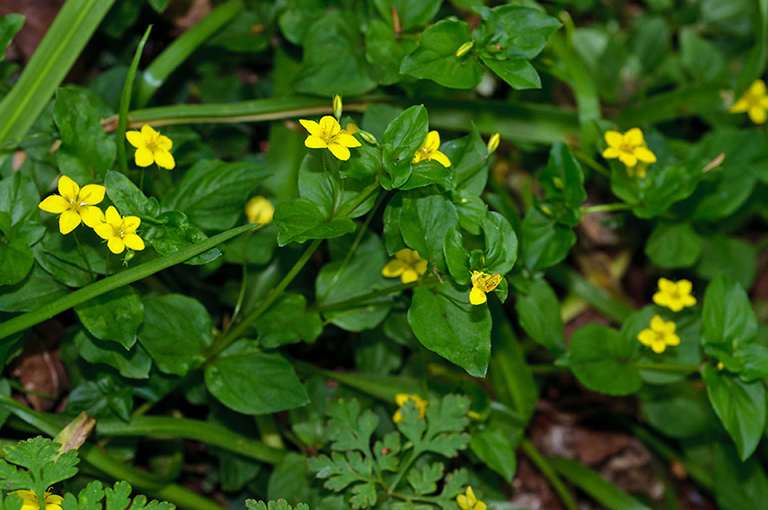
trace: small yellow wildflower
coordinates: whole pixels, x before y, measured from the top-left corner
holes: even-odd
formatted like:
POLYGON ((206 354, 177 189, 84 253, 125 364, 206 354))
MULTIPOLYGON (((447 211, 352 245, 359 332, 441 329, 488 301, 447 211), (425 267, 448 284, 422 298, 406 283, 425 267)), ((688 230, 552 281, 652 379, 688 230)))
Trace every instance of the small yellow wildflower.
POLYGON ((169 152, 172 147, 172 141, 166 136, 162 135, 150 126, 145 124, 140 131, 130 131, 126 132, 126 137, 130 144, 136 148, 135 155, 135 162, 137 166, 143 167, 147 167, 155 163, 160 167, 170 170, 175 167, 175 161, 171 153, 169 152))
POLYGON ((275 209, 272 203, 264 197, 259 195, 252 198, 245 204, 245 212, 248 219, 249 223, 257 223, 263 225, 270 223, 272 221, 275 209))
POLYGON ((309 132, 309 136, 305 140, 305 146, 309 148, 318 149, 329 149, 332 154, 338 159, 344 161, 348 160, 350 156, 349 148, 360 147, 361 143, 345 130, 342 130, 340 125, 334 117, 330 116, 325 116, 321 118, 319 123, 314 121, 301 119, 299 121, 304 128, 309 132))
POLYGON ((132 250, 139 251, 145 248, 144 241, 135 233, 140 224, 140 218, 133 216, 122 217, 114 206, 109 206, 105 215, 105 221, 93 228, 98 236, 108 241, 107 245, 111 252, 115 254, 122 253, 126 247, 132 250))
MULTIPOLYGON (((22 499, 22 505, 21 510, 42 510, 36 493, 30 490, 18 490, 13 492, 22 499)), ((50 490, 45 492, 44 500, 45 506, 45 510, 62 510, 62 505, 63 499, 60 495, 51 494, 50 490)))
POLYGON ((692 287, 692 283, 685 279, 673 282, 665 278, 658 279, 658 290, 653 296, 653 300, 657 305, 666 307, 674 312, 678 312, 687 307, 694 306, 697 301, 691 294, 692 287))
POLYGON ((499 133, 495 133, 495 134, 491 136, 488 142, 487 146, 487 150, 489 155, 496 151, 498 147, 500 140, 500 135, 499 133))
POLYGON ((46 198, 39 204, 39 208, 49 213, 60 214, 59 225, 61 234, 67 234, 71 232, 82 222, 93 229, 104 217, 102 212, 99 208, 94 206, 102 201, 105 195, 105 186, 92 184, 81 187, 68 177, 62 174, 58 182, 59 195, 52 195, 46 198))
POLYGON ((421 258, 416 250, 406 248, 396 252, 394 260, 390 260, 384 267, 382 271, 382 275, 388 278, 392 278, 400 276, 403 283, 410 283, 415 281, 427 271, 427 261, 421 258))
POLYGON ((471 278, 472 288, 470 291, 470 303, 473 305, 479 305, 487 302, 487 293, 493 291, 499 284, 502 278, 500 274, 489 274, 473 270, 471 278))
POLYGON ((451 166, 451 162, 443 153, 439 151, 440 143, 440 138, 437 131, 430 131, 421 147, 416 152, 412 161, 414 163, 425 161, 435 160, 442 164, 446 168, 451 166))
POLYGON ((646 174, 646 165, 655 162, 657 159, 653 152, 648 149, 644 140, 642 131, 638 128, 633 128, 623 134, 616 131, 607 131, 604 136, 606 142, 609 146, 603 151, 602 156, 607 159, 613 159, 617 158, 626 165, 630 177, 636 174, 639 178, 644 178, 646 174))
POLYGON ((465 494, 461 494, 457 496, 456 500, 459 506, 463 510, 486 510, 486 505, 484 502, 477 500, 477 499, 471 486, 468 486, 465 491, 465 494))
POLYGON ((650 347, 656 353, 663 353, 667 346, 676 346, 680 344, 680 338, 675 332, 676 328, 676 324, 672 321, 665 322, 659 315, 655 315, 650 322, 650 329, 644 329, 638 335, 638 340, 644 345, 650 347))
MULTIPOLYGON (((422 419, 424 418, 428 401, 415 394, 396 394, 396 402, 399 407, 404 406, 409 401, 413 401, 416 407, 419 411, 419 418, 422 419)), ((393 414, 393 422, 396 423, 402 422, 404 419, 399 409, 393 414)))
POLYGON ((768 116, 768 95, 766 89, 766 85, 763 80, 759 79, 754 81, 747 91, 729 109, 729 113, 741 113, 746 112, 753 123, 757 124, 761 124, 765 123, 768 116))

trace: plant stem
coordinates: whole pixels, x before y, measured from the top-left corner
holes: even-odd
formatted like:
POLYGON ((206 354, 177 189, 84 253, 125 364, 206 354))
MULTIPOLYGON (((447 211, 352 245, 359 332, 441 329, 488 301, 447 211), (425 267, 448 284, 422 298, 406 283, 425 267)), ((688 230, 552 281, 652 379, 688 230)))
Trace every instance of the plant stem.
POLYGON ((585 206, 580 208, 580 212, 584 215, 588 214, 606 212, 629 210, 632 206, 628 204, 621 202, 616 203, 604 204, 590 206, 585 206))
MULTIPOLYGON (((119 108, 119 116, 116 137, 117 158, 121 170, 123 174, 127 174, 128 169, 125 145, 125 136, 133 84, 143 50, 152 28, 151 24, 146 30, 142 38, 139 43, 126 76, 126 81, 121 96, 119 108)), ((143 180, 143 168, 142 170, 142 182, 143 180)))
POLYGON ((567 510, 578 510, 579 508, 571 493, 556 473, 554 469, 547 460, 535 447, 527 438, 523 438, 521 445, 522 449, 525 454, 536 466, 544 477, 547 479, 551 486, 558 495, 561 501, 567 510))
POLYGON ((248 327, 266 311, 278 298, 301 270, 323 241, 322 239, 315 239, 309 246, 286 275, 261 302, 258 307, 245 317, 235 326, 225 334, 223 334, 217 338, 208 350, 205 356, 207 360, 213 359, 242 334, 246 331, 248 327))
POLYGON ((90 282, 91 283, 95 282, 95 277, 93 272, 89 261, 80 243, 76 232, 72 232, 73 237, 76 243, 78 251, 85 264, 89 274, 90 282))

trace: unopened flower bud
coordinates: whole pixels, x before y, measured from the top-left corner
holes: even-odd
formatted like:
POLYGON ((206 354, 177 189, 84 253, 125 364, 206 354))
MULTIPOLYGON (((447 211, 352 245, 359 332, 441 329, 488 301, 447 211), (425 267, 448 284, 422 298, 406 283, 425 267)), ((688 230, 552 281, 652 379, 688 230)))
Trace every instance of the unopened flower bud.
POLYGON ((455 55, 460 58, 461 57, 468 53, 473 46, 474 45, 474 41, 468 41, 461 45, 458 50, 457 50, 455 55))
POLYGON ((487 147, 488 153, 489 155, 493 153, 498 147, 500 141, 500 137, 499 133, 495 133, 495 134, 491 136, 488 142, 487 147))
POLYGON ((262 225, 267 224, 272 221, 275 208, 269 200, 262 196, 255 196, 248 201, 245 207, 245 212, 248 219, 249 223, 257 223, 262 225))
POLYGON ((358 133, 364 140, 372 144, 374 144, 378 145, 378 143, 376 139, 372 134, 368 132, 363 130, 359 130, 358 133))
POLYGON ((333 99, 333 113, 337 120, 341 118, 342 112, 342 101, 340 96, 339 95, 335 95, 333 99))

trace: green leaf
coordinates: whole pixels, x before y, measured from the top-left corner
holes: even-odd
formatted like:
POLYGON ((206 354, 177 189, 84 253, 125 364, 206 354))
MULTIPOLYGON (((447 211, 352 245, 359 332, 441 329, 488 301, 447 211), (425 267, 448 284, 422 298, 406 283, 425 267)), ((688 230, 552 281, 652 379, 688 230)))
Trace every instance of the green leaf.
POLYGON ((290 363, 279 354, 262 352, 252 340, 241 340, 231 345, 212 362, 206 365, 205 376, 206 387, 218 400, 231 409, 244 414, 260 415, 278 412, 306 405, 308 401, 308 395, 290 363))
POLYGON ((593 470, 573 460, 563 457, 557 457, 549 460, 553 467, 566 479, 591 496, 604 507, 616 510, 651 510, 649 507, 634 498, 593 470))
POLYGON ((444 464, 437 462, 430 464, 425 464, 419 468, 415 467, 410 470, 408 474, 407 480, 417 495, 428 495, 437 491, 437 483, 443 478, 444 472, 444 464))
POLYGON ((469 302, 469 293, 467 289, 459 290, 447 282, 430 288, 420 287, 415 289, 408 315, 408 321, 418 339, 424 346, 464 369, 472 376, 481 377, 485 376, 490 358, 490 345, 491 317, 486 305, 473 306, 469 302))
POLYGON ((730 445, 720 442, 714 444, 715 454, 712 462, 714 470, 714 488, 718 508, 725 510, 760 510, 768 497, 768 476, 760 462, 757 458, 741 459, 730 445))
POLYGON ((162 14, 165 10, 170 2, 170 0, 147 0, 151 7, 158 13, 162 14))
POLYGON ((324 15, 314 22, 304 38, 304 60, 295 82, 296 90, 301 93, 327 96, 330 91, 343 96, 363 94, 373 89, 377 84, 371 76, 365 56, 362 38, 352 17, 345 12, 333 11, 324 15))
POLYGON ((739 373, 739 377, 748 382, 768 378, 768 347, 756 344, 741 345, 737 352, 744 369, 739 373))
POLYGON ((379 19, 374 19, 367 27, 365 34, 366 59, 371 65, 372 76, 383 85, 390 85, 399 82, 402 77, 400 69, 403 58, 415 48, 415 42, 398 36, 390 25, 379 19))
POLYGON ((533 340, 546 348, 554 355, 559 355, 565 352, 565 339, 563 335, 563 324, 560 309, 560 303, 556 295, 545 279, 537 279, 520 292, 516 299, 515 306, 520 324, 525 331, 533 340))
POLYGON ((541 81, 539 76, 534 67, 527 60, 520 58, 505 60, 499 60, 481 55, 482 61, 491 70, 511 86, 516 89, 524 89, 541 88, 541 81))
POLYGON ((467 415, 469 408, 469 400, 466 396, 448 395, 442 398, 430 400, 426 410, 425 420, 419 417, 419 412, 412 401, 407 402, 400 410, 404 420, 396 424, 398 429, 412 442, 414 453, 433 452, 449 458, 455 457, 459 450, 465 449, 470 440, 469 435, 463 432, 469 422, 467 415))
POLYGON ((369 459, 364 459, 360 453, 352 451, 345 456, 334 451, 330 457, 323 455, 310 458, 308 464, 310 470, 317 472, 317 478, 327 478, 323 486, 330 490, 339 492, 345 489, 354 495, 350 500, 353 509, 367 508, 375 504, 377 497, 374 484, 370 480, 372 472, 372 466, 369 459), (355 483, 350 489, 346 488, 355 483), (364 482, 359 484, 356 482, 364 482))
POLYGON ((287 503, 284 499, 279 499, 276 501, 271 501, 267 504, 261 501, 256 501, 251 499, 245 500, 246 507, 250 510, 310 510, 306 504, 300 503, 293 507, 287 503))
POLYGON ((392 180, 392 186, 396 188, 403 186, 410 178, 412 171, 412 161, 416 152, 426 140, 428 131, 428 116, 426 108, 422 105, 416 105, 405 110, 393 120, 388 125, 382 139, 382 146, 384 157, 384 167, 392 180))
POLYGON ((668 223, 658 223, 648 239, 645 249, 646 255, 658 266, 664 268, 682 268, 689 267, 695 264, 702 252, 702 237, 687 223, 672 224, 668 223))
POLYGON ((442 143, 440 149, 452 163, 450 169, 453 173, 453 181, 457 189, 465 191, 471 195, 480 195, 484 190, 488 178, 489 166, 488 149, 473 121, 469 135, 442 143))
MULTIPOLYGON (((178 211, 168 211, 157 216, 158 224, 147 224, 145 232, 145 239, 151 241, 152 247, 162 255, 171 255, 209 238, 198 229, 190 224, 186 215, 178 211)), ((218 258, 221 254, 220 250, 215 247, 186 260, 185 263, 191 265, 202 265, 218 258)))
POLYGON ((96 299, 85 302, 74 308, 81 322, 92 335, 101 340, 109 340, 119 343, 127 350, 133 346, 137 337, 137 332, 144 319, 144 308, 139 296, 130 286, 124 286, 109 292, 96 299))
POLYGON ((302 44, 309 30, 314 22, 323 16, 325 7, 321 0, 287 0, 285 10, 278 16, 278 23, 282 33, 291 43, 298 45, 302 44))
POLYGON ((98 274, 104 271, 106 253, 102 241, 94 232, 86 230, 78 233, 77 239, 72 235, 61 235, 58 228, 46 230, 43 239, 32 247, 35 258, 39 265, 49 273, 59 282, 72 287, 81 287, 92 283, 92 274, 98 274))
POLYGON ((252 192, 270 173, 266 166, 247 162, 229 163, 217 160, 204 160, 198 162, 185 172, 181 182, 162 198, 162 206, 164 210, 176 210, 183 211, 193 224, 205 230, 224 230, 232 227, 243 214, 245 204, 252 192))
POLYGON ((144 299, 144 323, 139 333, 138 338, 161 372, 182 376, 205 361, 204 351, 212 344, 212 320, 204 306, 195 299, 177 294, 170 294, 163 296, 148 295, 144 299))
POLYGON ((746 240, 738 237, 727 237, 717 234, 713 236, 704 238, 702 252, 707 254, 700 258, 695 271, 704 278, 711 279, 722 273, 737 281, 744 288, 750 288, 755 278, 757 250, 753 244, 746 240))
POLYGON ((520 6, 510 5, 504 5, 492 9, 485 7, 480 7, 475 11, 484 19, 474 36, 482 47, 481 53, 487 58, 492 57, 502 60, 518 58, 525 59, 531 59, 537 56, 545 47, 548 39, 561 25, 556 19, 546 15, 543 10, 520 6))
POLYGON ((757 332, 757 321, 749 299, 745 291, 738 283, 724 275, 720 275, 711 282, 705 293, 702 314, 702 345, 722 346, 729 352, 738 349, 740 345, 747 343, 754 339, 757 332))
POLYGON ((72 86, 67 86, 59 89, 56 94, 54 110, 54 117, 62 143, 56 152, 58 165, 62 173, 70 177, 81 186, 91 182, 101 182, 106 171, 111 168, 115 160, 115 142, 107 136, 101 124, 99 114, 93 103, 93 96, 88 96, 85 90, 72 86))
POLYGON ((318 312, 306 312, 306 299, 303 295, 294 293, 285 293, 280 299, 254 322, 254 326, 259 334, 259 344, 265 348, 275 348, 280 346, 304 341, 310 343, 314 342, 323 330, 323 324, 318 312))
POLYGON ((486 272, 491 273, 507 274, 513 267, 517 259, 517 255, 518 243, 516 234, 507 220, 501 214, 494 212, 487 212, 481 222, 481 226, 485 236, 485 253, 484 251, 485 264, 482 269, 486 272))
POLYGON ((140 344, 136 344, 129 350, 113 342, 98 339, 84 331, 80 331, 75 336, 73 340, 81 356, 87 361, 94 364, 103 363, 116 369, 124 377, 136 379, 147 379, 152 365, 152 360, 146 351, 140 344))
POLYGON ((299 169, 298 184, 300 196, 318 205, 323 212, 325 218, 331 218, 338 215, 342 211, 347 211, 350 218, 358 217, 367 212, 375 202, 376 197, 374 193, 367 197, 358 205, 354 209, 350 210, 354 203, 359 200, 360 194, 368 185, 374 182, 372 175, 362 179, 349 179, 340 173, 341 162, 324 150, 322 151, 311 151, 305 156, 299 169))
POLYGON ((455 207, 447 198, 436 192, 433 186, 409 191, 404 193, 400 217, 400 229, 406 245, 419 252, 420 256, 435 265, 440 272, 446 268, 443 253, 443 247, 448 230, 458 224, 458 215, 455 207))
POLYGON ((18 283, 24 279, 32 269, 34 262, 34 258, 32 250, 25 240, 18 238, 14 238, 7 240, 0 237, 0 286, 5 285, 13 285, 18 283))
POLYGON ((67 412, 74 415, 84 412, 91 416, 98 418, 118 418, 124 421, 129 421, 133 405, 133 388, 117 376, 110 373, 105 374, 97 379, 85 380, 70 392, 68 397, 67 406, 67 412))
POLYGON ((564 259, 576 241, 576 236, 571 229, 556 223, 553 219, 537 208, 532 208, 527 213, 522 224, 522 257, 528 269, 545 269, 558 263, 564 259))
POLYGON ((675 384, 658 386, 650 386, 641 393, 643 415, 650 425, 664 434, 676 438, 685 438, 694 437, 719 428, 716 417, 708 400, 706 394, 702 389, 694 388, 687 381, 675 384), (669 416, 674 416, 675 420, 670 420, 669 416))
POLYGON ((404 58, 400 69, 401 73, 432 80, 446 87, 465 89, 473 88, 480 83, 483 73, 483 69, 474 53, 470 52, 462 57, 457 57, 456 52, 463 44, 472 40, 467 22, 454 20, 442 20, 426 28, 419 40, 419 44, 413 52, 404 58))
POLYGON ((4 460, 0 461, 0 485, 7 490, 27 489, 42 495, 52 485, 74 476, 78 471, 76 467, 79 460, 75 449, 60 455, 58 444, 47 438, 38 436, 28 440, 7 445, 3 451, 4 460))
POLYGON ((632 358, 636 353, 638 342, 630 342, 619 332, 598 324, 588 324, 575 332, 572 337, 566 354, 569 366, 578 380, 591 390, 610 395, 627 395, 636 392, 642 385, 642 379, 638 370, 631 364, 632 358))
POLYGON ((741 381, 731 374, 722 372, 709 365, 704 368, 702 375, 707 388, 707 394, 714 410, 725 428, 735 443, 742 461, 750 457, 756 448, 764 432, 766 420, 766 400, 765 389, 761 380, 748 383, 741 381))
POLYGON ((278 246, 284 246, 291 242, 303 243, 310 239, 329 239, 339 237, 355 231, 356 225, 348 216, 340 216, 330 219, 326 219, 324 212, 319 205, 309 200, 301 198, 288 202, 283 202, 275 209, 274 220, 279 227, 278 246))
POLYGON ((552 147, 547 164, 538 177, 547 199, 562 202, 572 208, 577 208, 587 199, 587 193, 584 187, 584 174, 581 166, 571 153, 567 145, 561 142, 557 142, 552 147))
POLYGON ((435 184, 444 190, 449 190, 454 187, 450 170, 436 161, 433 160, 429 161, 424 161, 411 165, 411 175, 406 182, 398 188, 402 190, 408 190, 435 184))
POLYGON ((15 225, 23 220, 27 221, 38 217, 38 205, 40 202, 40 195, 33 180, 19 171, 20 172, 14 172, 12 176, 4 178, 0 180, 0 211, 10 214, 10 225, 15 225))
MULTIPOLYGON (((489 426, 473 434, 469 446, 473 453, 478 456, 480 460, 510 483, 514 477, 517 466, 515 453, 516 445, 514 440, 515 436, 510 434, 509 427, 489 426)), ((515 429, 515 434, 522 437, 522 430, 515 429)))
POLYGON ((348 400, 336 399, 329 402, 326 413, 328 417, 328 437, 332 442, 331 446, 334 450, 343 451, 357 450, 363 452, 369 452, 371 437, 379 422, 379 418, 370 410, 366 410, 361 414, 360 402, 356 399, 348 400))
POLYGON ((132 215, 150 217, 154 217, 158 215, 160 211, 159 203, 155 197, 148 197, 132 182, 124 175, 118 172, 111 170, 107 172, 105 179, 106 194, 122 215, 132 215))
POLYGON ((400 25, 403 31, 407 31, 427 25, 439 10, 441 4, 441 0, 374 0, 374 4, 384 20, 391 25, 393 25, 393 10, 397 13, 400 25))
POLYGON ((4 53, 6 49, 16 34, 23 26, 25 18, 22 14, 9 14, 0 18, 0 52, 4 53))
POLYGON ((28 311, 45 305, 54 301, 68 293, 68 289, 56 281, 40 267, 35 265, 29 274, 17 284, 0 287, 0 311, 15 312, 28 311))

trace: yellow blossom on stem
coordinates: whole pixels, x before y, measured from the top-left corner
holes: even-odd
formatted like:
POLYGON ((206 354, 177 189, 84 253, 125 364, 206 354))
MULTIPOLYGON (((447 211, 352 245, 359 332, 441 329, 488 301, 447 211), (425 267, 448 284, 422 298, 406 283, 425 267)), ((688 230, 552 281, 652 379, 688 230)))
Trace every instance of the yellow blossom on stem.
POLYGON ((763 80, 759 79, 754 81, 747 91, 729 108, 729 113, 747 113, 751 121, 756 124, 761 124, 765 123, 768 116, 768 94, 766 90, 766 85, 763 80))
POLYGON ((654 163, 657 159, 653 152, 648 149, 644 140, 642 131, 638 128, 633 128, 623 134, 616 131, 607 131, 604 136, 606 142, 608 146, 602 153, 603 157, 607 159, 618 159, 625 165, 630 176, 636 175, 641 178, 645 177, 647 164, 654 163))
POLYGON ((245 204, 245 212, 248 219, 249 223, 257 223, 263 225, 270 223, 272 221, 275 209, 272 203, 264 197, 259 195, 252 198, 245 204))
POLYGON ((459 506, 463 510, 486 510, 486 504, 483 502, 477 499, 471 486, 468 486, 465 491, 465 494, 461 494, 457 496, 456 500, 459 506))
POLYGON ((147 167, 155 163, 160 167, 170 170, 175 167, 175 161, 171 153, 169 152, 172 147, 172 141, 166 136, 162 135, 150 126, 145 124, 140 131, 130 131, 126 132, 126 137, 130 144, 136 148, 135 155, 135 162, 138 167, 147 167))
POLYGON ((692 283, 685 279, 674 282, 661 277, 658 281, 658 290, 653 296, 653 300, 657 305, 669 308, 674 312, 678 312, 687 307, 694 306, 697 301, 691 294, 692 288, 692 283))
POLYGON ((425 161, 435 160, 440 163, 446 168, 451 166, 451 162, 443 153, 439 151, 440 143, 440 138, 437 131, 430 131, 421 147, 416 152, 412 161, 414 163, 425 161))
POLYGON ((392 278, 400 276, 403 283, 410 283, 415 281, 427 271, 427 261, 421 258, 416 250, 406 248, 396 252, 394 260, 390 260, 384 267, 382 271, 382 275, 388 278, 392 278))
POLYGON ((487 299, 486 294, 494 290, 499 284, 502 278, 500 274, 489 274, 473 270, 471 278, 472 288, 470 291, 470 303, 473 305, 478 305, 486 303, 487 299))
POLYGON ((104 219, 102 211, 94 205, 101 203, 105 195, 105 186, 92 184, 81 187, 68 177, 62 174, 58 182, 59 195, 52 195, 46 198, 39 204, 39 208, 49 213, 60 214, 59 225, 61 234, 67 234, 71 232, 82 222, 92 228, 104 219))
MULTIPOLYGON (((21 510, 41 510, 37 494, 33 491, 29 490, 19 490, 12 492, 22 498, 22 505, 21 510)), ((50 491, 46 491, 44 497, 45 510, 62 510, 62 505, 63 499, 60 495, 51 494, 50 491)))
POLYGON ((107 240, 108 247, 112 253, 119 254, 123 252, 126 247, 132 250, 139 251, 145 248, 143 240, 136 234, 136 230, 140 225, 141 219, 135 216, 130 216, 122 217, 114 206, 109 206, 105 214, 105 221, 93 228, 96 234, 103 239, 107 240))
MULTIPOLYGON (((422 419, 424 418, 428 401, 415 394, 396 394, 396 402, 399 407, 404 406, 409 401, 413 401, 416 407, 419 411, 419 418, 422 419)), ((404 419, 399 409, 393 414, 393 422, 396 423, 402 422, 404 419)))
POLYGON ((327 148, 337 159, 344 161, 348 160, 350 156, 349 148, 359 147, 361 144, 357 139, 346 131, 341 129, 339 122, 333 116, 323 116, 319 123, 314 121, 301 119, 299 121, 304 128, 309 132, 309 136, 305 140, 305 146, 309 148, 318 149, 323 149, 327 148))
POLYGON ((676 329, 676 324, 672 321, 664 321, 658 314, 651 319, 650 328, 642 330, 638 335, 638 340, 644 345, 650 347, 656 353, 660 353, 664 352, 667 346, 676 346, 680 344, 680 337, 675 333, 676 329))

